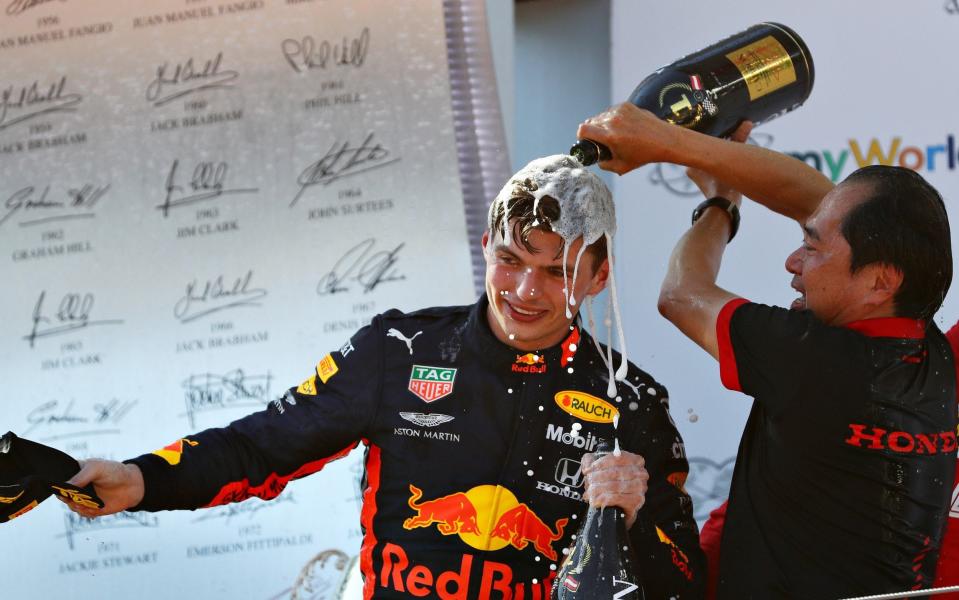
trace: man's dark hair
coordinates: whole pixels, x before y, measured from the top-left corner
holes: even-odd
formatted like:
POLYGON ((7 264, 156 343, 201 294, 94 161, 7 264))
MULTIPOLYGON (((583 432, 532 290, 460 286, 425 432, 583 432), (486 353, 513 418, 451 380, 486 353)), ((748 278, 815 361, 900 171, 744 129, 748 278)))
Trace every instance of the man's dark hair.
POLYGON ((866 199, 846 215, 841 230, 851 249, 851 269, 854 273, 864 266, 875 263, 890 265, 901 271, 904 279, 893 299, 897 316, 930 320, 942 304, 952 279, 952 261, 950 228, 942 196, 917 173, 907 168, 873 165, 859 169, 846 178, 843 184, 866 184, 870 188, 866 199))
MULTIPOLYGON (((551 223, 560 219, 560 209, 559 202, 551 196, 543 196, 537 204, 533 193, 537 188, 537 184, 529 179, 521 181, 514 181, 511 196, 505 204, 497 203, 495 206, 491 226, 491 233, 502 231, 503 221, 507 214, 512 223, 510 235, 518 240, 527 251, 534 254, 540 252, 528 240, 529 233, 535 229, 552 233, 551 223), (534 215, 534 204, 537 211, 534 215)), ((601 237, 587 248, 586 253, 593 257, 593 267, 597 268, 607 256, 608 251, 605 236, 601 237)))

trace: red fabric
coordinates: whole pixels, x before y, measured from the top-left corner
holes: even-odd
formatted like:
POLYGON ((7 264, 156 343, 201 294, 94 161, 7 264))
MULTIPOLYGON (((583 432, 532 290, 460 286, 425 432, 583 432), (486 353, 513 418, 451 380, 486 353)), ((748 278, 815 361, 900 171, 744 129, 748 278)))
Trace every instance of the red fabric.
MULTIPOLYGON (((373 519, 377 511, 376 498, 380 482, 381 461, 379 447, 371 445, 366 463, 367 488, 363 491, 363 501, 361 515, 361 523, 365 530, 365 534, 360 553, 360 569, 364 576, 363 599, 368 600, 372 598, 375 590, 376 582, 376 577, 373 571, 373 550, 377 542, 373 528, 373 519)), ((364 443, 369 443, 364 439, 364 443)))
POLYGON ((269 500, 278 496, 290 481, 318 472, 328 463, 345 456, 356 447, 354 443, 338 453, 329 457, 305 464, 292 473, 282 476, 272 472, 261 485, 251 487, 248 479, 232 482, 222 487, 215 497, 204 508, 212 507, 235 502, 239 502, 255 496, 264 500, 269 500))
POLYGON ((733 391, 741 391, 737 364, 734 351, 732 347, 730 333, 730 322, 733 314, 738 307, 748 303, 748 299, 736 298, 729 301, 721 310, 717 318, 716 328, 721 380, 724 386, 733 391))
POLYGON ((700 534, 700 545, 705 554, 707 562, 707 577, 706 600, 715 600, 718 580, 720 553, 720 542, 725 519, 728 500, 711 512, 708 519, 704 525, 700 534))
MULTIPOLYGON (((936 587, 959 585, 959 461, 957 461, 956 481, 952 499, 952 505, 941 547, 940 552, 935 583, 936 587)), ((959 355, 959 321, 945 334, 955 355, 959 355)), ((937 597, 949 600, 959 600, 959 593, 953 593, 937 597)), ((959 386, 959 364, 957 364, 957 386, 959 386)))
POLYGON ((886 337, 916 339, 921 339, 925 337, 926 323, 921 320, 898 317, 889 317, 885 318, 877 318, 854 321, 843 325, 844 328, 851 329, 869 337, 886 337))

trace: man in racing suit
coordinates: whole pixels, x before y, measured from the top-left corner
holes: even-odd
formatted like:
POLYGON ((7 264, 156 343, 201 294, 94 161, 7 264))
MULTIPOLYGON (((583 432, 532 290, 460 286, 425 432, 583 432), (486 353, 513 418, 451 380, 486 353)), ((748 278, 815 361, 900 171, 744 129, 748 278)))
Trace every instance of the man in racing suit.
MULTIPOLYGON (((545 598, 589 504, 624 507, 649 599, 701 597, 705 569, 689 496, 682 487, 688 472, 683 443, 669 415, 667 390, 631 363, 613 398, 607 395, 609 359, 575 317, 565 317, 564 278, 573 279, 572 290, 579 299, 600 292, 610 271, 602 244, 586 253, 588 269, 562 262, 562 238, 548 230, 560 207, 544 198, 535 203, 525 189, 506 212, 493 217, 483 242, 487 260, 487 294, 472 306, 427 309, 408 314, 389 310, 319 361, 313 374, 267 408, 222 428, 204 431, 127 462, 88 461, 73 481, 92 482, 107 505, 101 512, 70 505, 88 517, 123 510, 191 509, 279 495, 289 481, 315 472, 361 443, 366 446, 361 522, 364 533, 360 556, 365 598, 545 598), (602 441, 616 439, 623 451, 620 455, 586 456, 602 441), (505 217, 514 230, 511 242, 505 242, 499 226, 505 217)), ((574 177, 596 177, 580 167, 574 177)), ((569 248, 571 258, 582 244, 582 238, 569 248)))

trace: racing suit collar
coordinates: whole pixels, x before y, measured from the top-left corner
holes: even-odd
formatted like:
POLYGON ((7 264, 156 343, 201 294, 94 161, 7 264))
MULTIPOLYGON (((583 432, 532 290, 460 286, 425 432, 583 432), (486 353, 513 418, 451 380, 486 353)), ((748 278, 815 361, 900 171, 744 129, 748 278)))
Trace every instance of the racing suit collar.
POLYGON ((577 346, 585 342, 582 338, 586 333, 581 330, 580 315, 576 316, 570 334, 560 343, 544 349, 533 351, 519 350, 504 343, 495 337, 488 322, 487 313, 489 302, 485 292, 472 307, 468 323, 469 339, 475 342, 477 354, 496 364, 503 363, 536 364, 537 357, 542 357, 551 368, 559 368, 562 362, 562 357, 570 353, 570 344, 573 344, 574 353, 577 346))

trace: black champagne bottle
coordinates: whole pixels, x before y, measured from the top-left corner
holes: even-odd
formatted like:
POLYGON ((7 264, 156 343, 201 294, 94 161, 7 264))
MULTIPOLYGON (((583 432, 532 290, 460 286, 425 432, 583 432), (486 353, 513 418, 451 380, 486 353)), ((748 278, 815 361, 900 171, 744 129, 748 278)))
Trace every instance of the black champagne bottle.
MULTIPOLYGON (((814 84, 814 66, 808 47, 794 31, 784 25, 768 22, 758 24, 661 68, 643 80, 635 89, 628 100, 637 106, 651 111, 663 120, 713 136, 727 136, 745 119, 760 124, 797 108, 808 98, 814 84)), ((569 152, 585 165, 612 158, 609 149, 593 140, 579 140, 569 152)))
MULTIPOLYGON (((590 507, 573 543, 566 556, 553 583, 551 600, 645 600, 645 596, 639 563, 627 532, 625 512, 617 507, 596 508, 590 507)), ((597 448, 597 454, 605 454, 609 452, 608 442, 601 442, 597 448)))

